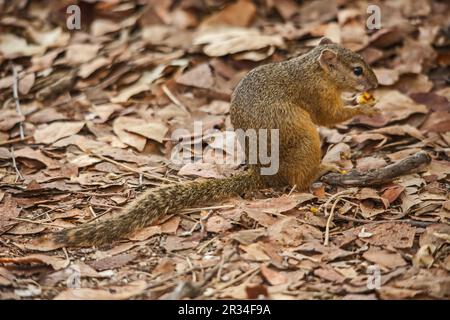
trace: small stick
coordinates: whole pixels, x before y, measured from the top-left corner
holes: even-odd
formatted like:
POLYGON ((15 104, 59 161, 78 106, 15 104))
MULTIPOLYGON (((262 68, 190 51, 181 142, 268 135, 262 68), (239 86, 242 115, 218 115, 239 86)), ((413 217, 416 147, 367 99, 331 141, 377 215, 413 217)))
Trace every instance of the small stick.
POLYGON ((17 142, 20 142, 28 140, 32 138, 32 136, 26 136, 28 137, 21 138, 21 137, 8 140, 2 141, 0 141, 0 146, 6 145, 13 144, 17 142))
MULTIPOLYGON (((101 159, 112 163, 116 165, 124 168, 128 170, 144 176, 150 179, 154 179, 167 182, 173 183, 174 182, 169 179, 160 177, 156 175, 146 173, 134 168, 106 157, 102 155, 100 155, 91 151, 87 152, 89 153, 96 157, 101 159)), ((153 184, 158 186, 160 186, 157 184, 153 184)))
POLYGON ((335 208, 337 204, 340 200, 340 198, 338 197, 333 204, 329 215, 326 224, 325 237, 324 242, 324 246, 328 246, 329 244, 329 238, 330 232, 329 234, 330 229, 330 225, 332 220, 333 220, 335 208))
POLYGON ((220 286, 214 291, 220 291, 226 288, 231 286, 236 283, 237 283, 243 279, 248 276, 252 276, 250 275, 255 274, 260 270, 260 267, 259 266, 252 269, 251 269, 244 273, 232 280, 220 286))
POLYGON ((219 206, 199 207, 196 208, 182 209, 181 212, 186 213, 191 213, 201 211, 219 209, 229 208, 233 208, 236 206, 232 205, 221 205, 219 206))
MULTIPOLYGON (((14 65, 11 62, 11 66, 13 73, 13 80, 14 78, 13 85, 13 97, 15 101, 17 114, 23 117, 23 114, 21 109, 18 91, 18 80, 19 82, 17 70, 14 65)), ((23 121, 20 121, 19 125, 20 137, 23 140, 25 138, 23 126, 23 121)))
POLYGON ((353 170, 349 173, 344 175, 335 173, 330 173, 322 177, 321 180, 331 185, 350 186, 371 186, 384 184, 390 182, 395 178, 404 174, 416 172, 420 170, 431 162, 431 157, 424 151, 420 151, 415 154, 385 167, 362 173, 355 170, 353 170))
POLYGON ((289 193, 288 194, 289 197, 295 190, 297 186, 298 185, 294 185, 291 189, 289 193))
POLYGON ((96 215, 95 217, 90 219, 85 223, 89 223, 98 219, 104 215, 112 211, 112 208, 110 208, 101 213, 96 215))
POLYGON ((17 174, 20 178, 20 179, 24 180, 24 178, 20 172, 17 166, 16 160, 14 154, 14 148, 12 145, 10 151, 11 155, 13 168, 14 168, 17 174))
POLYGON ((89 209, 94 219, 95 217, 96 219, 97 215, 92 207, 93 206, 89 206, 89 209))
POLYGON ((60 225, 44 222, 35 221, 23 218, 12 217, 10 219, 22 222, 47 226, 49 226, 61 228, 61 226, 60 225))
POLYGON ((373 221, 371 220, 361 219, 350 217, 336 213, 336 218, 347 221, 368 224, 373 224, 388 223, 392 222, 397 223, 405 223, 418 227, 426 227, 432 224, 436 223, 437 222, 416 221, 411 219, 393 220, 377 220, 373 221))
POLYGON ((344 190, 333 195, 323 204, 319 207, 319 212, 322 207, 324 208, 324 216, 326 217, 328 216, 328 212, 327 207, 331 202, 334 199, 341 196, 346 194, 350 194, 356 192, 356 189, 346 189, 348 190, 344 190))
POLYGON ((166 85, 162 85, 162 89, 163 91, 167 96, 174 104, 178 106, 186 112, 189 113, 189 112, 184 104, 182 104, 180 100, 172 94, 172 93, 168 88, 166 85))

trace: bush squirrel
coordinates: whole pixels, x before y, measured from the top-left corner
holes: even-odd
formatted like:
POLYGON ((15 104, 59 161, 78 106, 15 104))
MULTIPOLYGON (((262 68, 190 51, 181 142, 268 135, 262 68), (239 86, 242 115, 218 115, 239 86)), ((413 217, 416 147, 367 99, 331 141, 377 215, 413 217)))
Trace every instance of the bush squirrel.
POLYGON ((190 182, 168 185, 148 190, 139 196, 119 215, 110 219, 96 223, 89 223, 55 233, 51 236, 56 243, 67 246, 86 246, 106 244, 117 240, 153 223, 159 218, 167 214, 198 203, 219 199, 253 190, 275 185, 296 186, 297 190, 305 190, 316 178, 335 168, 321 164, 321 149, 317 125, 326 126, 336 124, 362 114, 371 116, 379 112, 370 104, 364 104, 352 107, 344 105, 341 96, 343 92, 361 92, 376 88, 378 84, 376 76, 360 55, 324 37, 317 46, 306 54, 286 61, 262 65, 250 71, 239 83, 232 94, 230 112, 231 122, 235 129, 279 129, 279 171, 273 176, 261 176, 257 164, 252 166, 248 170, 223 179, 194 180, 190 182))

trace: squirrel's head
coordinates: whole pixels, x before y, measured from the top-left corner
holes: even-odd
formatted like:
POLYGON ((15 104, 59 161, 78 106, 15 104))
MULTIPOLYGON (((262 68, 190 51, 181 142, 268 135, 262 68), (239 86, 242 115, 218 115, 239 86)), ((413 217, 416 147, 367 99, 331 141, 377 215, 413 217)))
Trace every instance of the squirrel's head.
POLYGON ((317 59, 319 64, 333 83, 337 85, 340 90, 354 92, 361 92, 376 88, 378 84, 377 78, 371 68, 368 66, 360 55, 338 44, 334 43, 329 38, 322 38, 317 49, 319 50, 318 57, 317 59))

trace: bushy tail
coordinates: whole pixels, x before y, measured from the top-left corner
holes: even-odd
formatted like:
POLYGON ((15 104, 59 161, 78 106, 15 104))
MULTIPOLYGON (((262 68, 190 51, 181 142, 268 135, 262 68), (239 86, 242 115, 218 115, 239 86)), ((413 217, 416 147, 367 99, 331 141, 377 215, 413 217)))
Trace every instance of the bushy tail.
POLYGON ((53 240, 57 243, 67 246, 85 246, 100 245, 112 242, 130 234, 135 231, 150 225, 159 218, 167 214, 205 201, 224 198, 232 195, 261 188, 262 184, 259 176, 249 172, 243 172, 224 179, 209 179, 169 185, 153 189, 143 193, 137 198, 125 209, 123 214, 106 221, 88 223, 84 225, 56 233, 53 240))

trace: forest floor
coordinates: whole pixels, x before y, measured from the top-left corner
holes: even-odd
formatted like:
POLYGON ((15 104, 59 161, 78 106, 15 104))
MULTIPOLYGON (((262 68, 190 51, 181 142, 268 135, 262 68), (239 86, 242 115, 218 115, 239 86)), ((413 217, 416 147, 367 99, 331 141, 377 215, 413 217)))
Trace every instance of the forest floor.
POLYGON ((0 1, 0 299, 220 299, 224 298, 311 299, 450 299, 450 201, 449 197, 450 153, 450 5, 448 1, 406 0, 379 2, 382 28, 370 30, 366 28, 368 2, 339 0, 337 5, 332 1, 170 1, 0 1), (248 71, 259 65, 298 56, 313 48, 323 35, 360 53, 374 69, 381 85, 374 93, 381 116, 359 117, 331 128, 320 128, 325 162, 337 164, 342 170, 363 172, 384 167, 424 150, 432 158, 429 165, 410 172, 380 186, 341 187, 316 181, 307 192, 268 189, 171 213, 161 221, 116 242, 101 247, 63 248, 42 240, 45 235, 88 222, 110 218, 144 190, 164 184, 202 178, 221 178, 242 168, 238 165, 219 165, 214 155, 224 152, 225 129, 230 128, 229 103, 233 88, 248 71), (201 161, 176 166, 170 155, 181 139, 176 130, 183 127, 194 143, 182 146, 201 161), (75 11, 66 14, 68 4, 77 4, 81 10, 81 30, 76 29, 75 11), (194 131, 194 121, 201 122, 201 132, 194 131))

